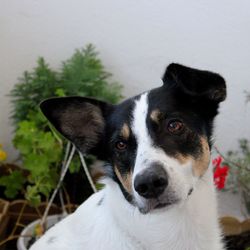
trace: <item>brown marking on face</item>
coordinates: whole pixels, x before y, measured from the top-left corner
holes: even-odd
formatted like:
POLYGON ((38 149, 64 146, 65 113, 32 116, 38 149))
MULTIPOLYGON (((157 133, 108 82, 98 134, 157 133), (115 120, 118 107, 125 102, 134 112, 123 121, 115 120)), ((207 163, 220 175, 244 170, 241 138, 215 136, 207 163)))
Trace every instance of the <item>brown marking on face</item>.
POLYGON ((114 168, 116 175, 123 186, 127 192, 131 194, 132 192, 132 173, 130 172, 127 173, 122 175, 118 169, 118 168, 116 165, 114 168))
POLYGON ((162 114, 159 109, 156 109, 152 111, 150 115, 151 120, 152 120, 156 123, 158 124, 161 118, 162 114))
POLYGON ((191 161, 192 163, 193 169, 193 173, 194 175, 199 177, 203 175, 207 169, 210 161, 210 152, 207 140, 203 137, 200 137, 200 141, 201 147, 199 156, 195 158, 192 156, 187 156, 180 154, 176 154, 174 158, 178 160, 178 162, 182 165, 184 165, 191 161))
POLYGON ((128 123, 124 123, 121 130, 121 135, 124 139, 128 140, 130 135, 130 130, 128 125, 126 124, 128 123))
POLYGON ((174 158, 177 159, 178 162, 182 165, 186 164, 189 160, 190 162, 190 158, 192 157, 188 157, 181 154, 176 154, 174 158))
POLYGON ((195 176, 200 177, 204 174, 207 169, 209 165, 210 159, 210 151, 207 139, 204 137, 200 137, 201 148, 201 152, 200 156, 196 159, 193 160, 193 172, 195 176))

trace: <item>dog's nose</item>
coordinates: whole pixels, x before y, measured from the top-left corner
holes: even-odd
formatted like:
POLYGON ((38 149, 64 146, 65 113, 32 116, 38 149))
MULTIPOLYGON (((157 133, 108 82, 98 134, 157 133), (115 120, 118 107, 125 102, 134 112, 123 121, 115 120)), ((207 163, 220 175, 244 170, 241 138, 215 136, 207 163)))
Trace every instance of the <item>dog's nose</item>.
POLYGON ((140 174, 140 173, 135 177, 134 186, 135 189, 138 193, 140 195, 147 199, 152 198, 156 198, 160 196, 164 191, 166 188, 168 184, 168 177, 166 172, 160 164, 154 164, 140 174))

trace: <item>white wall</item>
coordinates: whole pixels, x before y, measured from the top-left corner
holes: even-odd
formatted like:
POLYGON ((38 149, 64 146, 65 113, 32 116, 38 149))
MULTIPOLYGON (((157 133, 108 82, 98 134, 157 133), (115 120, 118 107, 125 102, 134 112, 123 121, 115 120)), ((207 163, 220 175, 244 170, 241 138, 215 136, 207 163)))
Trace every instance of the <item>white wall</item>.
POLYGON ((4 144, 10 155, 10 160, 15 156, 11 143, 10 109, 10 98, 6 96, 24 70, 32 68, 38 56, 44 56, 53 67, 59 67, 61 61, 71 56, 75 48, 79 48, 90 42, 94 43, 100 52, 102 58, 109 71, 113 72, 114 78, 124 85, 124 94, 130 96, 161 84, 160 78, 166 65, 171 62, 178 62, 191 66, 215 71, 220 73, 226 78, 228 86, 228 98, 221 108, 221 114, 218 118, 216 127, 217 143, 223 151, 237 147, 237 139, 243 136, 250 138, 250 104, 248 110, 244 103, 244 90, 250 90, 250 1, 246 0, 237 1, 233 0, 212 0, 208 1, 194 0, 122 0, 21 0, 0 0, 0 143, 4 144))

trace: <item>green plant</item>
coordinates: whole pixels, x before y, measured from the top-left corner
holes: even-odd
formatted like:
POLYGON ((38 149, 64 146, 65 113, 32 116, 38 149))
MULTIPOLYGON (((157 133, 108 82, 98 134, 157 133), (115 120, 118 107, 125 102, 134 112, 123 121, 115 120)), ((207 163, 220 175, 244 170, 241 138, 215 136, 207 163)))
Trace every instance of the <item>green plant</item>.
POLYGON ((229 151, 224 159, 227 165, 228 164, 229 165, 229 169, 230 169, 228 178, 227 183, 227 189, 232 191, 235 192, 241 192, 246 207, 250 215, 250 142, 246 139, 242 139, 240 140, 239 141, 239 150, 235 151, 229 151))
POLYGON ((63 62, 61 70, 58 72, 52 70, 42 57, 38 59, 37 65, 32 72, 25 71, 22 78, 19 79, 19 83, 17 83, 9 95, 12 97, 13 109, 12 117, 15 125, 24 120, 30 120, 28 116, 32 113, 37 113, 39 109, 38 106, 41 101, 52 96, 79 95, 100 98, 100 99, 114 103, 118 102, 121 98, 121 86, 114 82, 110 82, 111 74, 106 71, 101 61, 98 57, 98 54, 92 45, 87 45, 86 47, 80 50, 76 50, 72 57, 64 62, 63 62))
MULTIPOLYGON (((42 196, 48 197, 58 181, 66 140, 54 130, 39 110, 39 103, 44 99, 55 96, 77 95, 95 97, 113 103, 118 102, 121 98, 121 85, 110 81, 111 74, 106 71, 95 49, 91 44, 80 50, 76 50, 71 58, 63 63, 61 69, 57 71, 52 70, 43 58, 39 58, 36 66, 32 72, 26 71, 15 86, 10 95, 12 99, 13 107, 12 117, 15 128, 15 133, 13 141, 14 145, 20 152, 22 159, 24 169, 30 171, 25 184, 28 188, 24 191, 26 199, 34 205, 38 205, 41 201, 42 196)), ((14 183, 18 181, 18 173, 14 171, 4 178, 6 180, 0 179, 0 185, 5 186, 9 191, 5 193, 7 197, 15 197, 18 191, 23 189, 24 184, 19 179, 19 184, 14 187, 14 183), (7 178, 12 181, 6 181, 7 178)), ((70 172, 79 171, 80 163, 78 158, 74 156, 74 159, 70 166, 70 172)))
MULTIPOLYGON (((247 138, 243 138, 239 140, 239 149, 237 150, 227 152, 225 156, 220 153, 217 148, 218 153, 222 156, 224 160, 224 164, 229 165, 229 172, 227 181, 226 186, 226 190, 229 190, 235 193, 239 192, 242 196, 246 209, 250 215, 250 140, 247 138)), ((246 97, 246 103, 250 102, 250 92, 245 91, 246 97)))
POLYGON ((11 198, 15 197, 20 189, 22 189, 24 182, 25 184, 25 179, 23 174, 22 171, 18 170, 16 170, 12 171, 9 167, 9 165, 5 162, 7 158, 7 153, 2 149, 2 145, 0 143, 0 167, 2 170, 5 166, 6 169, 9 173, 9 175, 0 177, 0 185, 4 186, 5 188, 4 194, 8 197, 11 198), (11 186, 10 184, 11 182, 11 186))

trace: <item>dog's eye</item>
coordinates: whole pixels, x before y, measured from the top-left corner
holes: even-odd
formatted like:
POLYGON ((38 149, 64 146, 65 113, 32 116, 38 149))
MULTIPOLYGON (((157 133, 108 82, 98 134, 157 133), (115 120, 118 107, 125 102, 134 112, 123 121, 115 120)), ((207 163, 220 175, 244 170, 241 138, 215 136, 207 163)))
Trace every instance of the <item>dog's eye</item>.
POLYGON ((183 130, 184 126, 183 122, 182 122, 179 120, 175 120, 177 119, 173 120, 172 120, 168 122, 167 127, 168 131, 173 134, 177 134, 181 132, 183 130))
POLYGON ((118 143, 117 141, 115 145, 116 149, 117 149, 121 151, 126 149, 127 148, 127 144, 123 141, 118 141, 118 143))

